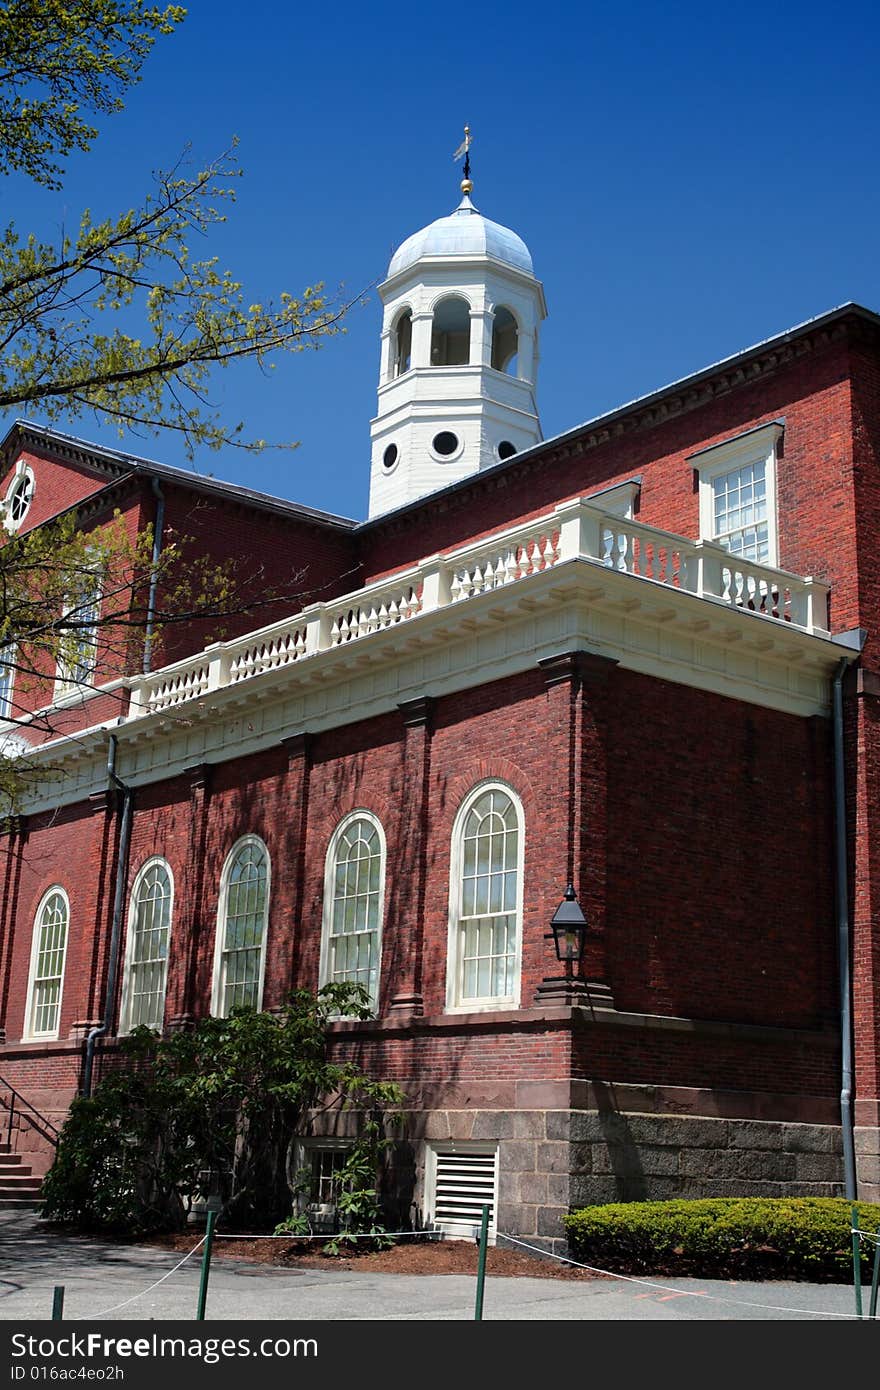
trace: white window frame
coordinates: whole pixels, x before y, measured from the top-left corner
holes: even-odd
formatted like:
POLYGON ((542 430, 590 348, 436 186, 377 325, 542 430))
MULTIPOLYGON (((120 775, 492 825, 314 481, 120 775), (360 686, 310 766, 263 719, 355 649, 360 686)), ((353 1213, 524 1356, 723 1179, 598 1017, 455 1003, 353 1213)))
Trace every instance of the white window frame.
POLYGON ((63 616, 76 612, 89 621, 75 631, 61 632, 60 643, 70 642, 70 652, 59 651, 56 672, 54 695, 55 701, 82 691, 82 687, 88 684, 96 669, 98 650, 98 637, 103 599, 103 578, 98 567, 94 573, 94 583, 80 601, 65 606, 63 616), (93 608, 95 617, 88 616, 93 608))
POLYGON ((130 1015, 133 1001, 133 983, 134 955, 137 933, 138 894, 150 869, 160 866, 166 871, 170 888, 168 914, 168 936, 162 985, 162 1010, 158 1024, 151 1025, 161 1032, 164 1021, 170 951, 172 937, 175 889, 174 876, 170 865, 164 857, 156 855, 147 860, 138 871, 130 893, 119 1029, 120 1036, 129 1033, 132 1027, 130 1015))
POLYGON ((445 1236, 450 1238, 471 1239, 480 1237, 481 1219, 475 1222, 442 1220, 438 1221, 436 1207, 437 1161, 440 1152, 464 1156, 475 1155, 494 1158, 493 1193, 488 1231, 489 1244, 494 1245, 496 1238, 499 1183, 499 1147, 496 1142, 450 1141, 430 1141, 425 1144, 424 1197, 424 1225, 442 1229, 445 1236))
POLYGON ((525 819, 521 800, 515 789, 507 783, 496 779, 486 779, 473 787, 462 801, 455 818, 452 834, 450 865, 447 958, 446 1009, 447 1013, 471 1013, 519 1008, 521 990, 525 819), (464 829, 469 812, 480 797, 491 791, 498 791, 510 798, 516 815, 518 832, 515 946, 513 969, 513 988, 509 995, 463 1001, 462 996, 462 957, 463 931, 460 922, 464 859, 464 829))
POLYGON ((689 460, 699 476, 700 537, 726 547, 724 539, 715 534, 714 501, 714 483, 719 477, 759 463, 764 465, 767 508, 768 553, 766 561, 755 562, 745 557, 747 563, 761 563, 771 567, 778 567, 777 484, 777 448, 784 431, 784 422, 778 420, 758 427, 743 434, 690 456, 689 460))
POLYGON ((2 511, 2 524, 7 533, 11 535, 18 531, 26 518, 32 504, 36 488, 33 471, 22 457, 16 463, 14 472, 0 507, 2 511), (13 519, 10 513, 11 504, 13 497, 21 488, 23 479, 30 482, 30 493, 22 515, 18 519, 13 519))
POLYGON ((382 824, 374 814, 364 808, 358 808, 345 816, 335 829, 328 848, 325 865, 322 931, 319 970, 319 983, 320 987, 332 982, 331 962, 332 958, 331 933, 335 900, 335 877, 338 851, 342 838, 349 827, 358 821, 363 820, 369 823, 377 833, 380 847, 379 904, 376 950, 375 976, 376 980, 375 997, 371 995, 372 1008, 377 1011, 381 979, 382 940, 384 923, 387 850, 386 838, 382 824))
POLYGON ((228 853, 221 876, 216 927, 211 1012, 214 1017, 228 1017, 222 1008, 225 990, 224 959, 226 953, 223 945, 226 929, 226 911, 229 885, 233 866, 240 851, 247 845, 257 845, 262 849, 266 864, 266 881, 265 902, 260 953, 260 968, 256 1008, 258 1012, 262 1007, 265 973, 271 886, 271 858, 265 842, 255 834, 248 834, 238 839, 228 853))
POLYGON ((60 884, 53 884, 41 897, 34 919, 23 1035, 24 1040, 56 1041, 59 1037, 70 930, 70 904, 67 892, 60 884), (59 895, 64 902, 65 918, 65 930, 55 1028, 38 1031, 33 1027, 33 1018, 37 985, 43 981, 36 978, 36 970, 40 953, 41 919, 44 911, 53 895, 59 895))
POLYGON ((8 720, 11 716, 15 677, 16 643, 8 642, 0 645, 0 721, 8 720))

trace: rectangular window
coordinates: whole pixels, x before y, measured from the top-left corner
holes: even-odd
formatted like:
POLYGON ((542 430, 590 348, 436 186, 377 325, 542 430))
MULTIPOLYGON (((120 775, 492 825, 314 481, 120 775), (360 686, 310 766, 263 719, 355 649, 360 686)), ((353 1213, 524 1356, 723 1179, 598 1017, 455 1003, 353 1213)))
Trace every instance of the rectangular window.
POLYGON ((767 507, 766 460, 759 460, 713 478, 713 538, 730 550, 732 554, 761 563, 769 563, 769 541, 767 507))
POLYGON ((98 630, 102 593, 101 575, 84 573, 78 577, 65 606, 64 619, 70 625, 62 631, 59 645, 55 694, 56 698, 72 692, 87 684, 94 673, 97 658, 98 630))
POLYGON ((10 717, 12 710, 12 694, 15 670, 14 671, 15 651, 14 646, 8 645, 0 647, 0 719, 6 719, 10 717))
POLYGON ((775 567, 779 564, 776 528, 776 479, 777 451, 784 427, 782 421, 774 421, 689 457, 699 476, 701 538, 723 546, 734 556, 753 563, 775 567))

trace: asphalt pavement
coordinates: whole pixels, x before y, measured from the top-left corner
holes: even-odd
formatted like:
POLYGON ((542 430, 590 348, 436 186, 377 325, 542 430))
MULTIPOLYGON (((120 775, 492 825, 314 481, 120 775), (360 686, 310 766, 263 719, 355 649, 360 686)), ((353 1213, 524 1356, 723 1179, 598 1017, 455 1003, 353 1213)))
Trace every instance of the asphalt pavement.
MULTIPOLYGON (((21 1322, 51 1320, 54 1288, 64 1286, 63 1320, 75 1322, 194 1320, 198 1304, 201 1252, 184 1261, 181 1253, 52 1232, 32 1211, 0 1211, 0 1319, 21 1322)), ((790 1282, 746 1282, 661 1278, 630 1281, 612 1277, 581 1282, 547 1277, 486 1277, 482 1318, 487 1321, 573 1321, 794 1320, 844 1323, 856 1314, 852 1286, 790 1282)), ((248 1261, 244 1252, 241 1259, 215 1258, 211 1264, 205 1321, 343 1321, 474 1320, 475 1278, 459 1275, 401 1275, 340 1270, 286 1269, 248 1261)), ((864 1308, 867 1313, 869 1289, 865 1290, 864 1308)))

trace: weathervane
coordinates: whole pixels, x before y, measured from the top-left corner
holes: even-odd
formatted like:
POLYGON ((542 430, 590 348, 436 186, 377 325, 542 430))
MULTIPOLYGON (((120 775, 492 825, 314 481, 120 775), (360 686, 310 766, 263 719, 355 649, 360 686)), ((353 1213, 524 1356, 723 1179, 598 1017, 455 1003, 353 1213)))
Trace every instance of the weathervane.
POLYGON ((461 189, 464 194, 470 194, 473 188, 473 184, 470 177, 470 164, 469 151, 472 139, 470 132, 470 127, 466 125, 464 129, 464 139, 452 157, 456 162, 464 155, 464 162, 463 171, 464 177, 461 184, 461 189))

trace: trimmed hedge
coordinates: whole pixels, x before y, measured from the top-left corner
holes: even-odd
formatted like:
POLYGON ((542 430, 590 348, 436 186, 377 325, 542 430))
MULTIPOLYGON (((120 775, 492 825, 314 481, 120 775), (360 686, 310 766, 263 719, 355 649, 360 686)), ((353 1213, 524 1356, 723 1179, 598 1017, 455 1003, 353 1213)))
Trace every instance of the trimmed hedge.
MULTIPOLYGON (((722 1198, 619 1203, 589 1206, 562 1217, 574 1259, 616 1273, 647 1273, 732 1278, 773 1278, 814 1281, 852 1282, 851 1203, 837 1198, 722 1198)), ((880 1233, 880 1205, 858 1203, 859 1225, 864 1232, 880 1233)), ((871 1279, 875 1242, 863 1239, 860 1244, 863 1278, 871 1279)))

